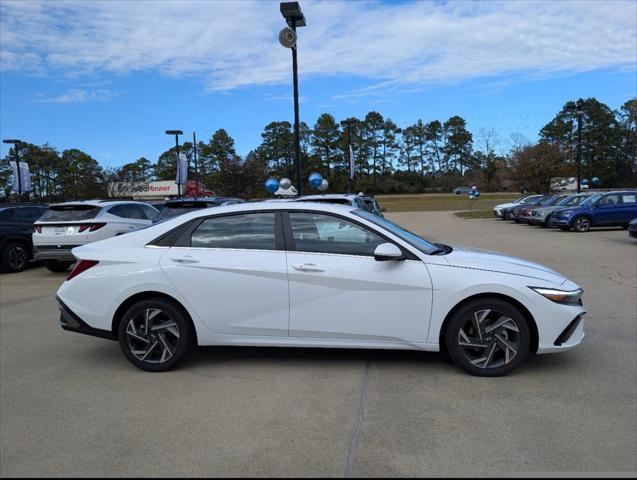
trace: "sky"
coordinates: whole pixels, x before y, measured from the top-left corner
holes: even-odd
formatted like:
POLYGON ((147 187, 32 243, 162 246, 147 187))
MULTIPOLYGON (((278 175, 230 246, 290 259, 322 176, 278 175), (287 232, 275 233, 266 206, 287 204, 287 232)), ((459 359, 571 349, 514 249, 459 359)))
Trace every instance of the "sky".
MULTIPOLYGON (((293 120, 291 52, 278 44, 278 31, 285 26, 277 2, 256 0, 136 1, 10 1, 0 0, 0 136, 63 148, 81 148, 105 166, 119 166, 143 156, 154 162, 175 140, 163 133, 167 129, 182 129, 189 141, 193 131, 205 142, 217 128, 225 128, 234 139, 240 156, 259 145, 264 126, 273 120, 293 120)), ((401 126, 459 115, 465 118, 479 148, 480 131, 494 129, 502 151, 509 147, 511 133, 520 133, 533 142, 539 131, 570 99, 594 97, 615 109, 637 94, 637 1, 610 0, 604 1, 345 1, 300 1, 308 26, 298 30, 300 118, 311 126, 320 114, 328 111, 338 120, 353 116, 361 118, 372 109, 401 126)), ((7 154, 7 145, 0 146, 0 156, 7 154)))

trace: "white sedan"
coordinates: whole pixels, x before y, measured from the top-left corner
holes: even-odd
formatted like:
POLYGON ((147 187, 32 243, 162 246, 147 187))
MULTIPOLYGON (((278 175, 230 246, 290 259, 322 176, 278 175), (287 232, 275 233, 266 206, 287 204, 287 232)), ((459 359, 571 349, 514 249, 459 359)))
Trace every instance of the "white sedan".
POLYGON ((529 352, 543 353, 565 351, 578 345, 584 338, 582 288, 548 267, 495 253, 432 243, 376 215, 349 206, 285 202, 264 202, 233 205, 196 211, 133 233, 72 249, 79 261, 57 293, 63 329, 118 340, 124 354, 133 365, 148 371, 165 371, 180 362, 195 345, 207 346, 222 345, 390 349, 447 351, 456 363, 475 375, 492 376, 506 374, 523 362, 529 352))

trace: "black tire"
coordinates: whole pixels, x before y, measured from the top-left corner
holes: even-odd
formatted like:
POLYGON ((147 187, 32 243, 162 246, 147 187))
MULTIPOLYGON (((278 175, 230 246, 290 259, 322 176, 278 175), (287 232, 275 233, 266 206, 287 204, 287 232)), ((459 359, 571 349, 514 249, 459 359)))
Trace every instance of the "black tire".
POLYGON ((31 253, 27 245, 21 242, 11 242, 11 241, 2 247, 2 251, 0 253, 0 271, 8 273, 16 273, 24 270, 27 266, 31 257, 31 253))
POLYGON ((473 375, 487 377, 504 376, 519 366, 525 359, 529 353, 531 338, 530 328, 524 315, 512 304, 497 298, 481 298, 468 302, 456 311, 447 326, 444 340, 446 348, 454 362, 473 375), (479 334, 475 329, 476 322, 485 311, 489 311, 479 324, 483 330, 479 334), (503 317, 508 320, 498 328, 497 326, 503 317), (491 326, 496 326, 494 330, 486 332, 491 326), (471 343, 467 344, 464 338, 468 338, 471 343), (507 344, 514 348, 503 348, 507 344), (475 343, 480 348, 472 348, 475 343))
POLYGON ((55 260, 45 260, 44 263, 45 267, 52 272, 59 273, 68 271, 69 267, 74 263, 72 262, 63 262, 55 260))
POLYGON ((190 321, 182 308, 167 300, 160 298, 150 298, 139 302, 130 307, 124 314, 118 328, 118 337, 121 349, 127 359, 135 366, 143 370, 151 372, 160 372, 172 369, 192 351, 194 344, 194 335, 190 321), (150 319, 148 331, 144 331, 140 322, 144 321, 147 310, 152 312, 157 310, 161 312, 150 319), (171 323, 175 323, 175 327, 154 328, 171 323), (135 335, 129 327, 130 322, 135 326, 135 335), (164 351, 171 353, 164 361, 164 351), (135 348, 146 348, 146 350, 135 350, 135 348), (177 330, 177 336, 172 330, 177 330), (139 338, 147 339, 141 342, 139 338), (156 344, 154 348, 147 347, 156 344))
POLYGON ((581 233, 588 232, 592 225, 591 219, 586 216, 581 215, 574 218, 572 223, 574 231, 581 233))

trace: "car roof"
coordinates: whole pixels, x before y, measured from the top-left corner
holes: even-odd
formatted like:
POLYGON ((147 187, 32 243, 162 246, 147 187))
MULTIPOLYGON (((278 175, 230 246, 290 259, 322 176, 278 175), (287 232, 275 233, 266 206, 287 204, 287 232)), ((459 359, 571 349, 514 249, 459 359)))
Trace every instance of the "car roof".
POLYGON ((185 203, 212 203, 222 201, 235 201, 233 200, 244 201, 238 197, 231 197, 215 196, 213 197, 192 197, 169 200, 165 202, 166 204, 185 203))
POLYGON ((113 205, 133 203, 134 204, 142 204, 147 205, 146 203, 132 200, 84 200, 80 201, 71 201, 53 204, 50 206, 53 207, 71 205, 82 205, 98 207, 108 207, 113 205))

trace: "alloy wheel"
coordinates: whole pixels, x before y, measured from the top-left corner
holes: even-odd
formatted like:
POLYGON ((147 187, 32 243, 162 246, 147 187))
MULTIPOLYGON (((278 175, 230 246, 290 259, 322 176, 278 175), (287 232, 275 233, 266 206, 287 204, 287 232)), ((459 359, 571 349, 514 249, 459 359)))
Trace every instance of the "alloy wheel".
POLYGON ((575 219, 574 226, 575 230, 579 232, 585 232, 589 230, 591 225, 589 219, 585 217, 579 217, 575 219))
POLYGON ((7 253, 7 260, 10 267, 13 271, 19 271, 23 269, 26 264, 28 259, 26 250, 23 246, 19 245, 13 245, 7 253))
POLYGON ((520 348, 521 338, 520 329, 516 322, 508 315, 493 309, 483 309, 474 312, 464 320, 458 332, 457 343, 464 355, 471 364, 482 369, 496 369, 510 364, 516 356, 520 348))
POLYGON ((167 312, 157 308, 147 308, 130 319, 126 326, 126 342, 130 352, 138 361, 153 364, 161 364, 166 362, 174 356, 179 346, 180 338, 179 326, 170 316, 167 312))

